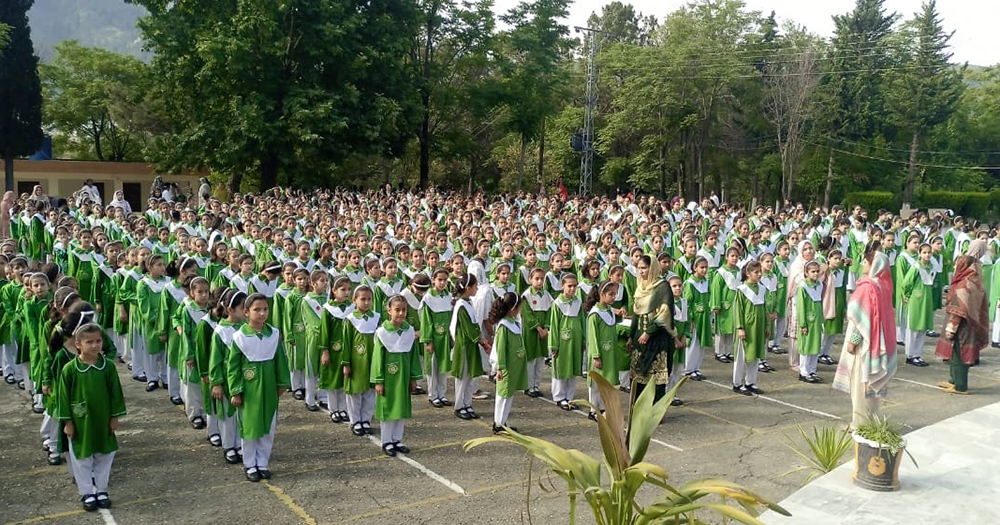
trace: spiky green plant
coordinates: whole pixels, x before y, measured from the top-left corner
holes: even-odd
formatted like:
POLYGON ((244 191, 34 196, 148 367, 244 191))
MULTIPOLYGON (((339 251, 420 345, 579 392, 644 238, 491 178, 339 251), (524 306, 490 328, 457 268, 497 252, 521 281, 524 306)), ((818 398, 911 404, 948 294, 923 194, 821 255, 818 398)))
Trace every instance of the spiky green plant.
POLYGON ((886 451, 894 455, 898 450, 903 449, 906 454, 917 468, 919 467, 915 459, 909 451, 905 449, 905 443, 902 434, 903 425, 892 420, 888 415, 876 413, 870 415, 867 421, 859 426, 856 432, 859 436, 870 441, 878 444, 880 450, 886 451))
MULTIPOLYGON (((508 429, 500 435, 469 440, 465 445, 466 451, 487 443, 515 443, 546 465, 548 469, 566 482, 569 501, 569 524, 575 524, 577 498, 582 496, 590 507, 598 525, 637 525, 696 524, 705 523, 694 516, 700 510, 708 511, 745 524, 763 525, 756 517, 765 507, 789 517, 786 510, 741 486, 724 480, 711 479, 693 482, 680 487, 669 485, 667 471, 658 465, 644 461, 653 433, 669 407, 683 381, 654 405, 654 388, 646 388, 638 397, 632 409, 627 431, 617 389, 597 374, 590 376, 597 383, 607 414, 597 414, 600 441, 603 452, 603 470, 601 460, 574 449, 566 449, 545 440, 524 435, 508 429), (635 495, 646 484, 661 488, 662 493, 652 505, 642 506, 635 495), (607 483, 601 478, 604 470, 610 475, 607 483)), ((589 406, 585 401, 576 402, 589 406)))
POLYGON ((789 439, 788 447, 807 463, 782 474, 784 476, 804 470, 810 470, 810 473, 802 483, 805 484, 820 476, 829 472, 838 467, 842 459, 854 443, 848 430, 840 431, 830 427, 814 428, 811 438, 799 424, 797 428, 806 446, 802 446, 789 439))

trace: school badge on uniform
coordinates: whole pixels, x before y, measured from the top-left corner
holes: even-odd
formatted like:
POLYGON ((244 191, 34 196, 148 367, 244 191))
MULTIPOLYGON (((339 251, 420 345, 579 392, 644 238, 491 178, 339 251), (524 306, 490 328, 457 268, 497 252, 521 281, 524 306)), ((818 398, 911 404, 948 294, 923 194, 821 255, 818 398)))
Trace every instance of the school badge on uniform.
POLYGON ((522 359, 526 358, 525 357, 525 352, 522 348, 521 350, 518 350, 516 354, 517 358, 522 359))
POLYGON ((248 381, 252 381, 255 379, 256 375, 256 371, 253 369, 245 369, 243 375, 245 380, 248 381))
POLYGON ((436 326, 435 324, 435 332, 439 335, 443 335, 446 331, 445 326, 441 324, 437 324, 436 326))
POLYGON ((704 312, 704 306, 701 304, 696 304, 695 309, 695 311, 700 312, 704 312))
POLYGON ((612 344, 610 341, 606 341, 601 344, 601 349, 604 351, 610 351, 612 348, 612 344))
POLYGON ((339 352, 342 348, 342 344, 340 341, 336 341, 338 342, 334 342, 331 346, 331 349, 336 352, 339 352))
POLYGON ((304 332, 305 328, 304 324, 300 323, 298 323, 294 325, 294 330, 297 332, 304 332))
POLYGON ((389 365, 388 363, 386 370, 389 375, 394 375, 398 373, 399 371, 399 365, 396 363, 390 363, 389 365))
POLYGON ((807 322, 811 322, 809 323, 815 322, 816 318, 815 319, 815 314, 812 312, 808 312, 806 318, 807 318, 807 322))
POLYGON ((568 329, 563 329, 560 333, 561 340, 566 341, 570 341, 572 337, 572 330, 568 329))
POLYGON ((80 402, 71 404, 71 409, 73 416, 77 418, 81 418, 87 415, 87 404, 85 400, 80 402))
POLYGON ((729 309, 731 304, 730 302, 723 302, 722 305, 723 309, 729 309))
POLYGON ((364 355, 366 350, 364 344, 359 344, 354 347, 354 351, 358 354, 360 355, 364 355))

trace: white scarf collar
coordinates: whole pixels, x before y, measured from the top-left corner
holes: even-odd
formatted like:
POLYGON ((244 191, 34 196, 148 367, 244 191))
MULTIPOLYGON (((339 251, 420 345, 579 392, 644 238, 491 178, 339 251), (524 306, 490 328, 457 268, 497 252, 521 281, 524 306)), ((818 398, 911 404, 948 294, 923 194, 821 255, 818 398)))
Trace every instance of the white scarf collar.
POLYGON ((459 298, 455 303, 449 327, 450 333, 453 339, 456 337, 459 312, 462 308, 466 310, 472 323, 475 324, 479 324, 479 321, 476 315, 475 310, 470 302, 465 299, 459 298))
POLYGON ((439 296, 435 295, 431 292, 427 292, 422 299, 422 304, 430 309, 434 313, 440 313, 453 310, 453 303, 452 296, 446 292, 444 295, 439 296))
POLYGON ((808 285, 804 280, 801 286, 812 301, 817 302, 822 302, 822 283, 818 282, 813 285, 808 285))
POLYGON ((745 297, 755 306, 760 306, 765 304, 765 299, 767 288, 762 285, 758 285, 758 288, 756 292, 751 289, 747 283, 739 286, 738 290, 742 292, 745 297))
POLYGON ((160 281, 154 281, 151 277, 146 276, 141 279, 153 292, 158 294, 162 292, 164 288, 170 281, 169 279, 164 280, 162 276, 160 281))
POLYGON ((686 299, 682 298, 679 299, 675 298, 674 305, 675 305, 674 314, 674 320, 680 322, 684 322, 688 321, 688 304, 686 299))
POLYGON ((281 338, 279 332, 276 328, 272 327, 270 335, 265 337, 260 337, 256 334, 247 335, 241 330, 235 331, 232 337, 234 343, 240 350, 247 360, 254 362, 261 362, 273 359, 276 353, 281 338))
POLYGON ((604 309, 599 307, 599 305, 595 305, 589 312, 591 314, 596 314, 605 324, 609 326, 613 326, 616 322, 614 314, 610 308, 604 309))
POLYGON ((704 294, 709 292, 709 281, 706 279, 699 281, 697 281, 692 278, 688 278, 687 282, 700 294, 704 294))
POLYGON ((412 350, 415 340, 415 331, 413 327, 409 326, 401 332, 390 331, 381 326, 375 330, 376 336, 388 353, 405 353, 412 350))
POLYGON ((577 296, 568 301, 558 299, 554 301, 554 305, 567 317, 574 317, 578 316, 582 307, 582 302, 577 296))
POLYGON ((353 315, 357 312, 352 312, 347 318, 358 332, 364 334, 373 334, 380 324, 380 314, 376 312, 370 312, 370 316, 366 318, 353 315))

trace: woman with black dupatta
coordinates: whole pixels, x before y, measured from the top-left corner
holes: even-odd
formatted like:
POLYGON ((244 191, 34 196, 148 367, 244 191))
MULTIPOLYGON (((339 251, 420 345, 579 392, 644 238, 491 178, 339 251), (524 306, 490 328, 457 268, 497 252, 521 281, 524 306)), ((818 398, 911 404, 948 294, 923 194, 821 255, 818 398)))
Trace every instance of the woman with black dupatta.
POLYGON ((677 336, 673 323, 673 297, 667 280, 663 278, 658 260, 644 254, 637 263, 638 275, 634 304, 634 315, 631 322, 628 344, 631 354, 631 372, 634 382, 632 390, 632 404, 647 386, 655 385, 655 402, 665 395, 672 365, 672 356, 677 336))

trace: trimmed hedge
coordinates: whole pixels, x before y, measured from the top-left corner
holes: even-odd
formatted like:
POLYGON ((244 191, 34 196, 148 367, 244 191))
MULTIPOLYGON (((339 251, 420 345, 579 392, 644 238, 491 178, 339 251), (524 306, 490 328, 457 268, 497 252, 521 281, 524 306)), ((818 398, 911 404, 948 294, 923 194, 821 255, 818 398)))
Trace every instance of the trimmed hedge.
POLYGON ((901 207, 900 195, 891 192, 873 191, 865 191, 863 192, 853 192, 845 194, 844 203, 845 208, 849 210, 857 205, 868 211, 871 218, 879 209, 885 209, 894 212, 898 212, 901 207))
POLYGON ((992 199, 1000 199, 1000 195, 997 191, 991 192, 961 192, 939 191, 926 191, 916 199, 915 206, 920 209, 935 208, 943 208, 952 210, 955 214, 980 220, 986 219, 992 202, 997 202, 992 199))

